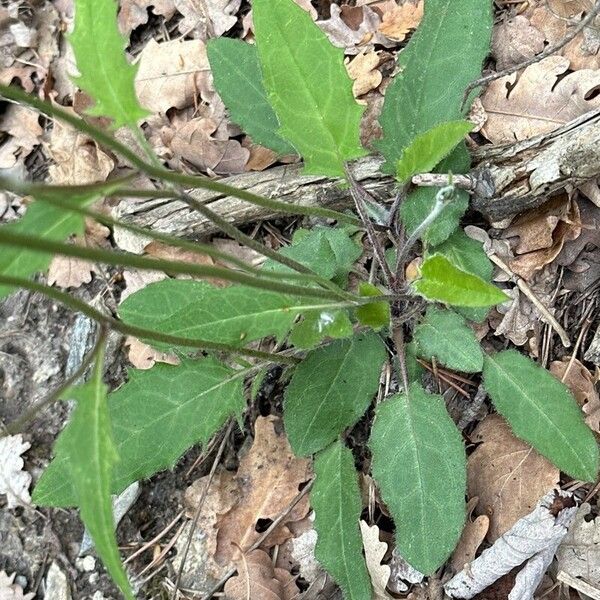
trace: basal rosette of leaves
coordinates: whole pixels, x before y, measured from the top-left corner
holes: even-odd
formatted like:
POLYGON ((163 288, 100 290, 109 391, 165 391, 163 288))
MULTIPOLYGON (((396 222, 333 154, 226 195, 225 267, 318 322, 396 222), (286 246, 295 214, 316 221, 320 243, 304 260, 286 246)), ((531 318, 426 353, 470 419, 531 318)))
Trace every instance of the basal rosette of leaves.
MULTIPOLYGON (((401 213, 408 231, 421 233, 423 261, 415 281, 396 290, 392 283, 356 281, 355 264, 362 253, 361 232, 354 228, 320 226, 297 231, 290 246, 270 255, 261 271, 200 270, 171 263, 147 262, 123 253, 97 253, 80 250, 81 256, 142 268, 228 278, 234 284, 221 288, 205 281, 168 278, 137 291, 119 306, 118 320, 105 319, 104 325, 124 328, 157 348, 175 351, 181 358, 179 365, 158 364, 148 371, 130 370, 126 384, 107 394, 102 382, 102 362, 99 357, 91 381, 75 389, 77 410, 56 443, 54 458, 35 488, 33 501, 46 506, 78 506, 109 572, 129 598, 129 589, 116 549, 108 496, 175 464, 193 444, 205 444, 231 419, 239 419, 245 409, 244 383, 278 360, 290 367, 290 381, 285 391, 284 422, 291 447, 298 455, 313 456, 316 476, 311 497, 318 537, 316 556, 340 586, 346 599, 365 600, 372 594, 358 526, 362 507, 357 470, 345 436, 374 404, 383 365, 397 358, 391 348, 395 324, 390 308, 399 293, 410 303, 424 298, 428 306, 415 327, 406 351, 407 386, 399 369, 400 392, 378 402, 369 440, 373 476, 395 524, 398 552, 415 568, 429 575, 444 564, 460 537, 465 514, 465 447, 441 397, 425 389, 416 359, 434 360, 451 370, 483 376, 483 384, 496 408, 520 436, 572 477, 593 482, 598 472, 598 447, 569 390, 541 367, 514 351, 485 354, 467 319, 482 320, 489 308, 508 299, 491 281, 491 265, 481 247, 457 227, 467 202, 464 196, 451 200, 428 226, 421 228, 439 200, 436 191, 411 193, 401 213), (257 353, 249 344, 270 337, 288 347, 283 354, 257 353), (245 354, 258 363, 233 362, 230 355, 245 354), (84 461, 95 460, 95 470, 85 472, 84 461), (190 356, 190 347, 204 349, 203 356, 190 356)), ((308 173, 344 178, 351 161, 367 154, 358 141, 362 108, 354 101, 341 50, 334 48, 308 15, 291 0, 253 0, 256 47, 234 40, 211 40, 208 51, 215 84, 232 116, 255 140, 281 154, 299 153, 308 173)), ((471 129, 459 107, 465 87, 478 74, 489 45, 492 0, 427 0, 422 24, 400 57, 404 70, 388 88, 382 119, 384 137, 379 147, 402 185, 415 174, 436 168, 444 172, 469 166, 463 138, 471 129), (449 86, 447 72, 457 72, 449 86)), ((113 0, 100 0, 97 16, 87 0, 76 0, 76 28, 71 38, 81 75, 79 83, 95 100, 94 114, 111 117, 114 125, 134 126, 144 113, 134 96, 133 70, 125 59, 113 0), (90 31, 108 46, 105 54, 90 46, 90 31), (110 84, 105 79, 112 60, 121 70, 110 84)), ((46 268, 52 252, 74 252, 64 241, 83 229, 83 213, 49 203, 41 195, 16 224, 0 227, 0 245, 14 244, 0 256, 0 293, 9 293, 18 283, 68 303, 66 297, 28 279, 46 268)), ((86 210, 97 194, 76 197, 77 208, 86 210)), ((76 119, 72 123, 108 144, 107 138, 76 119)), ((160 181, 160 170, 139 166, 160 181)))

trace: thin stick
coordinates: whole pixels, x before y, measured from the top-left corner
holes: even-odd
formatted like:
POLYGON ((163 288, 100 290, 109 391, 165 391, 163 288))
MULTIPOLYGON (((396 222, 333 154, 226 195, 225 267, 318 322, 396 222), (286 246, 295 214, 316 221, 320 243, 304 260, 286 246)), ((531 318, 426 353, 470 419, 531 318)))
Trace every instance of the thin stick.
POLYGON ((387 285, 390 286, 394 283, 394 277, 385 258, 385 253, 379 240, 372 222, 366 210, 365 203, 362 190, 353 176, 348 166, 346 164, 344 168, 350 186, 350 190, 358 213, 365 228, 375 256, 381 267, 387 285))
POLYGON ((3 432, 0 432, 0 438, 17 433, 28 423, 34 419, 38 413, 48 406, 61 399, 62 395, 83 376, 94 359, 105 340, 105 333, 102 328, 94 346, 84 358, 79 368, 68 378, 46 397, 31 407, 22 415, 5 427, 3 432))
POLYGON ((399 373, 405 393, 407 393, 409 388, 409 383, 406 362, 406 356, 404 338, 403 325, 401 324, 393 328, 392 335, 397 354, 398 368, 399 373))
POLYGON ((234 421, 230 421, 226 429, 209 473, 207 481, 199 499, 187 539, 185 547, 177 574, 174 591, 172 596, 173 600, 176 600, 178 591, 180 584, 184 566, 190 549, 194 533, 198 523, 202 508, 210 486, 215 474, 218 465, 225 449, 234 421))
POLYGON ((470 83, 465 90, 462 104, 463 108, 471 92, 476 88, 482 86, 486 86, 493 81, 512 74, 540 61, 554 54, 559 51, 578 35, 585 27, 591 23, 600 12, 600 1, 595 4, 593 9, 570 31, 565 36, 561 41, 548 47, 540 54, 520 63, 493 74, 482 77, 470 83))
MULTIPOLYGON (((257 539, 244 553, 247 553, 258 548, 263 542, 279 525, 289 514, 302 499, 309 492, 313 485, 314 480, 310 480, 307 484, 297 495, 291 503, 279 514, 266 531, 261 534, 257 539)), ((237 572, 237 568, 232 568, 216 583, 202 600, 210 600, 214 595, 226 582, 230 578, 237 572)))
POLYGON ((517 275, 495 254, 490 254, 489 259, 502 269, 505 273, 509 275, 523 293, 534 305, 547 322, 555 331, 559 336, 564 347, 569 348, 571 343, 567 333, 545 306, 535 295, 527 283, 521 277, 517 275))
POLYGON ((581 579, 576 578, 561 570, 557 576, 557 580, 595 600, 600 600, 600 590, 581 579))

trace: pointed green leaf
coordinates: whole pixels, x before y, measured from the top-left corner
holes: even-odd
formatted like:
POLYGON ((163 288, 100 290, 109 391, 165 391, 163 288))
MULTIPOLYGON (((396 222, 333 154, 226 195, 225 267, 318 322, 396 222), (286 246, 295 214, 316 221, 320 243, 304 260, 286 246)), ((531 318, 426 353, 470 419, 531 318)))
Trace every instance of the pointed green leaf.
POLYGON ((458 120, 439 124, 423 133, 417 135, 403 152, 397 166, 397 179, 403 183, 409 181, 412 176, 418 173, 426 173, 430 171, 455 148, 474 127, 473 122, 458 120))
POLYGON ((149 285, 128 297, 119 307, 120 318, 126 323, 160 332, 183 337, 240 345, 271 335, 281 338, 288 333, 297 315, 317 306, 323 310, 327 309, 327 302, 311 301, 304 298, 293 298, 280 293, 237 285, 219 288, 202 281, 167 279, 149 285))
POLYGON ((387 161, 387 171, 392 173, 402 153, 416 137, 441 123, 462 118, 465 112, 461 108, 464 92, 468 84, 480 75, 482 64, 489 51, 493 19, 491 0, 427 0, 422 21, 406 48, 399 55, 400 70, 386 91, 385 100, 380 121, 384 135, 378 146, 387 161))
MULTIPOLYGON (((356 309, 356 316, 362 325, 369 326, 376 330, 389 325, 391 316, 389 303, 384 301, 379 301, 363 305, 356 309)), ((359 293, 361 297, 380 296, 384 293, 375 286, 365 282, 359 284, 359 293)))
POLYGON ((448 557, 457 543, 462 531, 465 515, 466 462, 464 446, 460 435, 448 414, 442 397, 426 393, 419 384, 412 384, 408 394, 395 395, 378 406, 369 444, 372 452, 372 473, 396 525, 396 538, 398 551, 414 568, 425 574, 432 574, 448 557))
POLYGON ((305 359, 297 366, 286 390, 284 416, 286 431, 293 450, 297 455, 309 455, 323 449, 339 436, 345 429, 355 424, 365 412, 377 390, 381 368, 386 356, 385 348, 380 338, 374 333, 354 335, 351 339, 337 341, 308 353, 305 359))
MULTIPOLYGON (((185 360, 178 366, 159 364, 146 371, 130 370, 129 381, 109 396, 109 410, 115 445, 120 459, 114 468, 111 493, 119 493, 134 481, 149 477, 160 470, 171 467, 188 448, 197 443, 206 443, 227 420, 241 411, 244 405, 242 386, 245 370, 236 372, 209 357, 197 361, 185 360)), ((34 502, 48 506, 72 506, 78 504, 63 453, 57 450, 56 456, 43 475, 34 491, 34 502)))
POLYGON ((280 154, 295 154, 297 150, 277 134, 280 126, 276 115, 268 100, 264 84, 256 46, 231 38, 210 39, 207 44, 207 52, 216 89, 229 111, 232 120, 251 136, 254 142, 269 148, 280 154))
MULTIPOLYGON (((449 237, 446 241, 432 249, 429 254, 440 254, 444 256, 455 266, 462 270, 477 276, 489 283, 492 283, 493 266, 486 254, 481 243, 468 237, 460 228, 449 237)), ((468 319, 477 322, 483 321, 489 312, 489 307, 457 307, 456 311, 468 319)))
POLYGON ((316 478, 311 494, 311 504, 315 514, 314 527, 318 537, 314 555, 342 590, 345 600, 370 600, 372 593, 370 581, 362 551, 362 543, 359 522, 362 507, 360 491, 352 453, 340 441, 336 441, 316 456, 314 467, 316 478))
POLYGON ((428 299, 459 306, 475 307, 496 305, 509 299, 500 289, 484 281, 480 278, 457 268, 444 256, 437 254, 426 259, 421 266, 421 278, 414 282, 414 289, 421 295, 428 299))
POLYGON ((103 366, 103 352, 99 352, 91 380, 85 384, 71 388, 65 396, 77 402, 72 418, 68 426, 59 437, 56 446, 57 453, 65 457, 67 468, 82 519, 94 542, 97 553, 113 579, 127 598, 133 600, 133 595, 120 558, 116 540, 110 489, 113 469, 119 458, 114 445, 107 403, 107 389, 102 380, 103 366))
POLYGON ((319 311, 313 311, 305 314, 301 322, 295 325, 290 335, 289 340, 291 344, 298 348, 303 348, 307 349, 315 346, 323 340, 327 338, 339 339, 349 337, 353 334, 353 328, 347 312, 343 310, 323 310, 319 311))
MULTIPOLYGON (((362 253, 362 246, 355 242, 344 229, 327 227, 316 227, 312 230, 300 229, 295 232, 291 245, 281 249, 278 253, 295 260, 308 267, 320 276, 333 280, 340 285, 346 285, 347 276, 355 262, 362 253)), ((289 268, 272 260, 267 260, 262 268, 284 273, 291 272, 289 268)))
POLYGON ((344 177, 344 162, 366 154, 359 141, 359 128, 363 108, 357 104, 352 93, 352 83, 345 68, 343 50, 333 47, 327 37, 312 20, 309 14, 291 0, 252 0, 254 28, 265 88, 281 125, 280 135, 294 146, 305 161, 305 172, 338 177, 344 177))
MULTIPOLYGON (((80 214, 64 210, 43 201, 35 201, 30 205, 22 218, 15 222, 4 225, 1 228, 14 233, 34 234, 42 239, 57 241, 63 241, 71 235, 84 233, 84 217, 80 214)), ((23 248, 4 247, 0 253, 0 274, 28 278, 38 272, 45 271, 48 267, 52 257, 48 254, 33 252, 23 248)), ((89 205, 96 197, 83 199, 73 199, 74 203, 84 206, 89 205)), ((12 292, 14 288, 0 285, 0 298, 12 292)))
POLYGON ((77 85, 95 100, 95 106, 86 112, 91 115, 111 117, 114 129, 126 125, 135 127, 138 121, 151 113, 141 107, 135 94, 134 81, 137 68, 127 62, 124 50, 127 44, 125 37, 119 32, 117 24, 117 2, 113 0, 75 0, 74 32, 68 37, 72 46, 80 76, 74 79, 77 85))
POLYGON ((508 421, 516 435, 526 441, 563 471, 575 478, 592 482, 597 478, 599 458, 598 446, 593 433, 585 423, 580 409, 566 386, 548 372, 517 351, 507 350, 491 356, 486 356, 484 362, 484 385, 499 413, 508 421))
POLYGON ((475 374, 483 369, 483 353, 479 343, 473 331, 466 323, 465 319, 451 310, 430 306, 422 323, 417 326, 414 333, 414 337, 418 345, 419 355, 430 360, 434 357, 443 365, 451 369, 475 374))
POLYGON ((407 374, 409 384, 414 383, 420 383, 423 375, 426 370, 417 360, 419 352, 416 343, 414 340, 405 345, 405 355, 407 374))

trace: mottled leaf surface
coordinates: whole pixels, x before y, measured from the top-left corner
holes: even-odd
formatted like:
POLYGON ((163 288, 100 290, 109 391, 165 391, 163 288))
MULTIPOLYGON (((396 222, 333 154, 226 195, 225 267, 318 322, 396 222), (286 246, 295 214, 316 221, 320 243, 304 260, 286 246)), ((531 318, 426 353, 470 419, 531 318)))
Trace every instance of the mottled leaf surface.
POLYGON ((442 396, 428 394, 419 384, 412 384, 408 394, 399 394, 391 397, 378 406, 369 444, 372 452, 372 473, 396 525, 396 540, 399 553, 416 569, 425 574, 431 574, 445 562, 457 543, 462 531, 465 515, 466 464, 464 446, 460 435, 448 414, 442 396))
POLYGON ((295 154, 296 150, 277 133, 280 127, 278 119, 267 97, 267 93, 265 89, 256 46, 236 39, 222 37, 208 40, 207 51, 215 86, 221 98, 228 109, 232 120, 251 136, 253 141, 271 149, 280 154, 295 154))
POLYGON ((366 410, 377 391, 381 367, 386 357, 386 351, 380 338, 374 333, 354 335, 351 339, 339 340, 310 352, 302 362, 296 366, 291 380, 286 390, 284 420, 289 440, 294 452, 299 455, 309 455, 325 448, 347 428, 356 423, 366 410))
POLYGON ((352 93, 352 83, 344 65, 344 51, 331 45, 327 37, 312 20, 309 14, 291 0, 252 0, 254 29, 265 87, 281 126, 279 134, 294 146, 304 159, 305 172, 343 178, 345 162, 366 154, 359 141, 359 128, 363 108, 356 103, 352 93))
POLYGON ((372 593, 370 580, 362 550, 362 540, 359 527, 359 522, 362 506, 357 474, 352 453, 338 440, 322 451, 315 458, 314 468, 316 477, 311 494, 311 504, 315 514, 314 526, 318 536, 314 555, 340 587, 346 600, 366 600, 371 598, 372 593))
MULTIPOLYGON (((114 444, 120 460, 115 465, 110 491, 117 494, 134 481, 149 477, 160 470, 171 467, 188 448, 197 443, 206 443, 228 418, 240 413, 244 405, 242 384, 245 371, 235 372, 211 358, 196 360, 184 360, 177 366, 158 364, 148 371, 130 370, 128 382, 109 395, 108 408, 113 430, 114 444)), ((58 454, 44 473, 34 491, 34 502, 49 506, 72 506, 77 504, 77 497, 74 491, 67 464, 62 455, 58 454)))
POLYGON ((484 357, 484 385, 498 411, 508 422, 516 435, 530 444, 563 471, 575 478, 592 482, 597 478, 599 457, 597 442, 590 428, 585 424, 581 410, 567 387, 552 375, 525 356, 514 350, 508 350, 484 357))

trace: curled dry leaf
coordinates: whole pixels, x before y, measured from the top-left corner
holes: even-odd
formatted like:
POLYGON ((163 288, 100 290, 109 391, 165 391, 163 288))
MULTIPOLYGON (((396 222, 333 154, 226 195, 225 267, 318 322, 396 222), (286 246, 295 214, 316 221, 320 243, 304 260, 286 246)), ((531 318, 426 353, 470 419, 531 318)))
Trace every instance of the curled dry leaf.
POLYGON ((5 571, 0 571, 0 600, 31 600, 35 597, 36 593, 30 593, 24 594, 22 587, 14 582, 16 574, 16 572, 9 576, 5 571))
POLYGON ((570 493, 553 491, 545 495, 532 512, 522 518, 490 547, 443 586, 449 597, 471 599, 518 566, 524 565, 516 576, 514 587, 508 595, 508 600, 533 600, 535 592, 554 556, 559 545, 565 536, 577 510, 570 493))
POLYGON ((298 589, 295 583, 295 578, 286 570, 274 567, 271 559, 265 551, 258 549, 248 553, 237 561, 238 574, 227 581, 224 589, 226 597, 230 600, 246 600, 250 599, 273 600, 293 600, 298 594, 298 589))
MULTIPOLYGON (((218 530, 216 560, 222 564, 231 560, 237 555, 239 548, 246 549, 252 545, 261 534, 256 528, 267 525, 288 507, 304 484, 308 482, 312 475, 311 463, 307 459, 295 457, 284 433, 281 421, 273 417, 259 417, 255 423, 255 438, 252 446, 246 455, 241 458, 236 478, 239 488, 238 500, 234 507, 218 518, 218 530)), ((269 548, 276 544, 280 544, 293 536, 288 524, 303 519, 307 514, 310 505, 306 495, 290 512, 287 516, 262 544, 262 548, 269 548)))
POLYGON ((589 584, 597 587, 600 586, 600 518, 591 518, 592 509, 589 503, 584 503, 578 510, 573 523, 557 551, 557 557, 559 569, 574 577, 580 577, 589 584))
POLYGON ((136 77, 136 91, 141 105, 154 112, 164 113, 171 108, 184 108, 192 105, 199 94, 205 98, 211 94, 210 79, 210 69, 207 57, 205 44, 199 40, 183 40, 179 39, 158 44, 153 38, 143 50, 139 58, 139 67, 136 77))
POLYGON ((370 526, 364 521, 360 520, 360 527, 363 543, 366 565, 370 576, 374 594, 372 600, 388 600, 392 597, 386 592, 386 587, 390 578, 391 570, 389 566, 381 564, 388 547, 387 543, 379 541, 379 529, 376 525, 370 526))
POLYGON ((128 336, 125 341, 125 345, 129 347, 128 354, 128 359, 135 368, 144 370, 152 368, 157 362, 175 365, 180 364, 180 360, 175 354, 159 351, 136 338, 128 336))
POLYGON ((32 479, 30 474, 24 471, 23 472, 24 462, 21 455, 28 450, 31 446, 28 442, 23 442, 23 438, 21 434, 16 435, 11 435, 0 438, 0 494, 6 495, 8 504, 8 508, 14 508, 18 506, 26 506, 31 504, 31 498, 29 492, 29 488, 32 479))
POLYGON ((569 388, 586 415, 586 422, 595 432, 600 433, 600 397, 596 389, 594 376, 577 358, 567 357, 562 360, 552 362, 550 366, 550 372, 556 377, 565 383, 569 388))
POLYGON ((518 520, 532 511, 540 497, 556 486, 559 480, 560 471, 528 445, 514 436, 510 428, 501 416, 494 414, 481 421, 471 436, 471 441, 481 443, 469 457, 467 465, 469 497, 479 496, 479 504, 474 513, 488 516, 490 520, 487 538, 492 543, 511 528, 518 520))
POLYGON ((373 50, 368 51, 364 51, 354 57, 347 65, 347 70, 350 77, 353 81, 353 95, 357 98, 378 87, 382 81, 382 73, 377 69, 380 61, 378 53, 373 50))
POLYGON ((514 142, 552 131, 569 121, 587 112, 600 107, 600 97, 594 97, 591 93, 600 83, 600 72, 592 70, 582 70, 567 74, 569 67, 569 60, 559 56, 551 56, 526 68, 521 75, 513 74, 492 82, 482 97, 482 103, 489 117, 482 130, 485 137, 496 144, 514 142))

